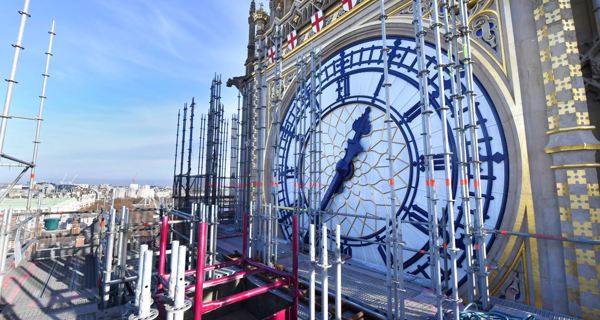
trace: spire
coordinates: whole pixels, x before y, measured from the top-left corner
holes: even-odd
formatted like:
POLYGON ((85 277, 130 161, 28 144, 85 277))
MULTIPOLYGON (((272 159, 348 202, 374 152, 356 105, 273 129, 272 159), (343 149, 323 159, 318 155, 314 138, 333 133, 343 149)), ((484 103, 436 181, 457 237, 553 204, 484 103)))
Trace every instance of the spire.
MULTIPOLYGON (((256 5, 255 0, 251 0, 249 13, 248 22, 249 29, 247 49, 247 58, 245 63, 246 69, 246 75, 252 74, 253 70, 253 64, 255 53, 255 40, 256 26, 254 17, 256 10, 256 5)), ((262 2, 261 7, 262 9, 262 2)))

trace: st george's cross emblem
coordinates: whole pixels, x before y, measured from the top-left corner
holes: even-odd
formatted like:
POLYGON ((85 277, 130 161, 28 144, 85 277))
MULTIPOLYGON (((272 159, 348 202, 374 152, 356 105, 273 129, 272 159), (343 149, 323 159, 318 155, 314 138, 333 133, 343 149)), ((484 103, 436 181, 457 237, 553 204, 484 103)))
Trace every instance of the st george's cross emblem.
POLYGON ((356 6, 357 0, 342 0, 343 8, 345 11, 349 11, 353 9, 356 6))
POLYGON ((275 48, 273 45, 268 51, 268 60, 270 64, 274 63, 275 59, 275 48))
POLYGON ((321 10, 316 11, 311 17, 311 21, 312 29, 314 33, 318 33, 323 27, 324 22, 323 11, 321 10))
POLYGON ((297 46, 298 42, 297 34, 296 30, 292 29, 290 33, 288 34, 287 38, 287 42, 289 50, 292 50, 297 46))

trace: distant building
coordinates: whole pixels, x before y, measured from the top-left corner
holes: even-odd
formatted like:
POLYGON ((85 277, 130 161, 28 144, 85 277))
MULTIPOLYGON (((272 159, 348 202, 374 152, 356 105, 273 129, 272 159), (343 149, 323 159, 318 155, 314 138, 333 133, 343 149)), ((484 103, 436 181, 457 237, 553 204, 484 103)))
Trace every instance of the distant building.
POLYGON ((113 198, 118 199, 126 198, 128 195, 128 189, 123 187, 114 187, 112 190, 113 195, 112 193, 113 198))
POLYGON ((129 188, 127 192, 127 197, 131 198, 135 198, 139 197, 138 193, 139 189, 139 185, 133 183, 129 185, 129 188))
POLYGON ((154 198, 155 194, 155 190, 153 189, 148 185, 145 185, 138 191, 137 196, 139 198, 143 198, 145 199, 150 198, 154 198))

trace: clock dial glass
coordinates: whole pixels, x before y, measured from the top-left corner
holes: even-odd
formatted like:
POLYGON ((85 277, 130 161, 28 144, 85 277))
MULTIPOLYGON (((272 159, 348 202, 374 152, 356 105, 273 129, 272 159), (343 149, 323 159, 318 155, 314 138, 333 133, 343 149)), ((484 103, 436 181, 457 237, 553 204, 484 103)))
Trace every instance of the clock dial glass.
MULTIPOLYGON (((388 141, 385 123, 385 108, 381 46, 381 40, 368 40, 346 47, 323 62, 319 70, 321 97, 317 100, 321 108, 320 127, 320 181, 311 181, 310 166, 310 149, 311 138, 308 87, 302 88, 286 109, 279 135, 276 179, 279 183, 274 196, 279 205, 308 207, 310 188, 319 188, 322 197, 334 179, 337 164, 346 154, 349 141, 355 134, 352 124, 369 108, 370 132, 359 139, 362 151, 351 160, 352 174, 343 181, 340 192, 332 196, 326 207, 333 213, 330 220, 333 225, 341 224, 343 251, 351 255, 353 260, 376 269, 385 269, 385 218, 391 211, 388 165, 388 141), (334 215, 335 213, 345 213, 353 216, 334 215), (299 173, 295 178, 297 166, 299 173)), ((422 121, 419 98, 415 44, 413 39, 396 37, 390 39, 389 73, 391 85, 392 151, 396 216, 404 222, 401 226, 406 248, 404 252, 404 264, 406 271, 419 279, 429 279, 429 260, 426 252, 429 248, 428 216, 423 155, 422 121)), ((480 153, 485 227, 498 228, 502 218, 506 201, 508 181, 508 155, 502 125, 494 104, 477 79, 475 85, 480 153)), ((437 85, 437 73, 433 72, 435 50, 430 45, 425 50, 430 71, 429 92, 432 105, 435 110, 431 123, 435 181, 444 181, 443 149, 441 137, 441 120, 436 98, 440 95, 437 85)), ((452 188, 457 199, 455 203, 457 247, 464 250, 464 238, 463 213, 457 183, 457 166, 452 165, 452 188)), ((448 122, 450 142, 453 153, 453 164, 456 164, 455 109, 451 106, 448 122)), ((446 204, 444 183, 437 183, 438 213, 441 220, 446 204)), ((290 211, 282 210, 278 213, 286 236, 290 236, 290 211)), ((451 104, 450 75, 445 73, 447 104, 451 104)), ((464 251, 460 252, 459 265, 464 276, 464 251)), ((310 219, 304 218, 302 227, 306 229, 310 219)), ((494 239, 490 236, 488 240, 491 245, 494 239)))

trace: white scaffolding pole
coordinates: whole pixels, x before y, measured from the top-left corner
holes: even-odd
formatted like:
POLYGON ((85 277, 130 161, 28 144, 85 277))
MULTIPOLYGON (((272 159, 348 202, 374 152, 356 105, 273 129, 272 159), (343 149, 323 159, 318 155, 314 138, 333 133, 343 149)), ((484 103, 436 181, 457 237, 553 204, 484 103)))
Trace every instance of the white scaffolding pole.
POLYGON ((255 246, 253 234, 254 234, 254 204, 251 200, 249 203, 248 222, 248 233, 247 254, 249 259, 252 259, 254 255, 254 248, 255 246))
POLYGON ((137 278, 134 305, 139 308, 140 302, 140 295, 142 290, 143 274, 144 259, 145 253, 148 249, 148 245, 143 243, 140 247, 138 265, 138 276, 137 278))
POLYGON ((461 62, 464 68, 464 84, 466 88, 465 92, 467 104, 470 136, 471 140, 471 171, 473 175, 474 197, 475 204, 474 225, 474 239, 478 265, 476 269, 479 295, 483 309, 487 310, 489 306, 489 298, 488 279, 486 261, 486 244, 485 235, 483 231, 483 209, 481 185, 481 177, 479 153, 478 128, 475 100, 476 93, 474 92, 472 63, 471 52, 471 30, 468 24, 468 12, 466 0, 458 0, 460 17, 460 34, 462 39, 463 55, 461 62))
POLYGON ((27 19, 31 15, 28 13, 29 9, 30 0, 25 0, 23 8, 19 13, 21 17, 16 44, 11 45, 15 48, 10 74, 6 80, 8 84, 2 117, 0 124, 0 156, 3 155, 3 150, 5 139, 7 123, 9 116, 13 93, 14 86, 17 82, 15 78, 20 55, 21 51, 25 49, 22 45, 22 41, 27 19))
POLYGON ((150 309, 153 302, 151 291, 151 280, 153 264, 153 251, 149 250, 144 252, 143 260, 142 277, 142 283, 140 295, 140 300, 138 312, 136 317, 130 317, 130 319, 155 319, 158 315, 158 311, 155 309, 150 309))
MULTIPOLYGON (((179 241, 176 240, 171 243, 170 276, 169 275, 168 289, 168 297, 174 301, 175 297, 175 291, 177 280, 177 269, 179 258, 178 260, 179 245, 179 241)), ((173 320, 173 314, 168 312, 167 316, 167 320, 173 320)))
POLYGON ((388 58, 389 50, 387 42, 385 4, 384 0, 380 0, 380 16, 382 43, 382 50, 384 75, 384 86, 386 109, 385 117, 386 129, 386 135, 388 147, 388 162, 389 194, 390 210, 386 216, 386 279, 388 290, 387 312, 390 319, 404 319, 404 308, 403 253, 402 230, 398 228, 396 212, 395 181, 395 176, 393 167, 395 156, 393 150, 392 132, 391 125, 392 121, 391 117, 390 94, 390 90, 388 58), (392 262, 392 255, 394 258, 392 262))
POLYGON ((309 227, 309 257, 310 261, 309 282, 309 320, 315 320, 316 315, 315 306, 316 294, 315 296, 316 278, 316 263, 317 265, 315 247, 316 246, 315 239, 315 225, 311 223, 309 227))
POLYGON ((116 213, 114 208, 110 208, 110 217, 109 230, 107 233, 106 250, 104 251, 105 255, 104 257, 105 261, 104 271, 103 278, 104 282, 103 287, 103 298, 102 302, 104 307, 108 307, 110 296, 110 282, 112 275, 112 266, 114 251, 115 225, 115 219, 116 213))
POLYGON ((443 146, 445 185, 445 190, 447 202, 446 208, 447 212, 447 219, 448 243, 443 245, 450 257, 450 279, 452 291, 452 303, 453 319, 459 320, 459 312, 458 279, 457 258, 457 250, 455 242, 455 234, 454 223, 455 219, 454 206, 454 198, 451 180, 452 176, 451 159, 451 153, 448 134, 448 113, 449 109, 446 103, 445 86, 445 74, 444 69, 446 66, 443 61, 442 48, 442 43, 440 29, 441 25, 439 17, 439 9, 437 0, 432 2, 432 29, 435 43, 436 57, 436 67, 438 75, 438 82, 439 100, 443 146))
MULTIPOLYGON (((119 234, 117 250, 118 250, 117 254, 118 276, 123 280, 126 276, 126 272, 127 254, 128 248, 127 241, 128 243, 127 236, 128 222, 129 216, 128 209, 123 205, 120 219, 119 234)), ((120 303, 122 295, 125 289, 124 283, 119 283, 117 287, 118 288, 117 295, 118 303, 120 303)))
POLYGON ((473 259, 473 251, 471 229, 472 227, 470 198, 468 180, 468 164, 467 160, 463 108, 463 102, 464 96, 462 92, 461 67, 459 62, 457 24, 453 0, 450 6, 446 0, 442 0, 441 6, 444 13, 445 39, 447 42, 449 72, 451 77, 451 87, 455 124, 456 150, 457 150, 459 187, 461 195, 461 205, 463 213, 464 236, 465 242, 465 259, 467 278, 467 295, 468 301, 473 302, 475 294, 476 282, 472 267, 473 259))
MULTIPOLYGON (((178 251, 177 257, 179 261, 178 262, 176 270, 171 270, 171 274, 172 276, 176 275, 175 297, 174 301, 174 305, 176 309, 182 309, 185 305, 185 276, 186 254, 186 246, 179 246, 178 251)), ((174 320, 184 320, 184 310, 179 310, 174 313, 174 320)))
MULTIPOLYGON (((196 233, 195 230, 195 225, 197 225, 198 224, 192 221, 191 221, 188 225, 189 229, 188 238, 189 239, 188 248, 190 248, 190 251, 193 251, 194 245, 194 237, 196 233)), ((195 219, 198 217, 198 203, 195 202, 191 204, 191 211, 190 213, 192 218, 195 219)), ((190 254, 187 260, 187 268, 192 270, 193 266, 193 258, 190 254)))
MULTIPOLYGON (((208 264, 213 266, 216 262, 217 246, 216 247, 218 228, 218 216, 217 218, 218 206, 213 204, 211 207, 209 221, 209 232, 208 247, 209 249, 208 264)), ((209 279, 214 279, 215 274, 214 270, 209 270, 208 275, 209 279)))
POLYGON ((329 300, 328 298, 329 290, 328 271, 329 267, 328 254, 328 249, 327 247, 328 243, 327 226, 324 222, 321 229, 322 234, 321 271, 321 296, 322 318, 324 320, 329 320, 329 311, 328 304, 329 300))
POLYGON ((335 244, 336 248, 335 253, 336 272, 335 291, 335 320, 342 320, 342 263, 341 246, 340 225, 338 224, 335 228, 335 244))
POLYGON ((266 258, 265 263, 269 266, 273 267, 273 261, 271 260, 272 256, 272 243, 273 239, 272 234, 273 236, 272 224, 272 220, 273 208, 272 203, 268 203, 266 207, 266 216, 267 214, 266 221, 266 246, 267 244, 266 253, 266 258))
POLYGON ((42 89, 39 97, 40 101, 38 115, 36 119, 36 125, 35 138, 33 142, 34 146, 32 158, 32 165, 29 182, 28 197, 27 196, 26 210, 29 211, 31 207, 32 192, 35 182, 36 168, 39 144, 41 143, 40 138, 41 126, 43 118, 43 114, 46 98, 46 89, 49 76, 49 69, 52 53, 54 36, 56 35, 55 30, 55 22, 53 19, 49 35, 48 47, 45 54, 46 58, 45 66, 43 75, 42 89))
POLYGON ((433 170, 434 165, 433 152, 431 142, 431 117, 434 112, 431 107, 429 98, 428 83, 429 70, 426 63, 425 42, 425 38, 426 32, 423 26, 423 16, 421 0, 413 0, 413 13, 414 17, 413 22, 416 40, 416 48, 418 60, 418 71, 421 109, 424 161, 426 176, 425 182, 426 186, 428 202, 429 225, 430 237, 429 243, 430 251, 430 264, 432 268, 431 276, 432 284, 436 296, 437 312, 437 319, 442 320, 443 315, 441 285, 438 225, 437 192, 435 188, 435 182, 433 170))

